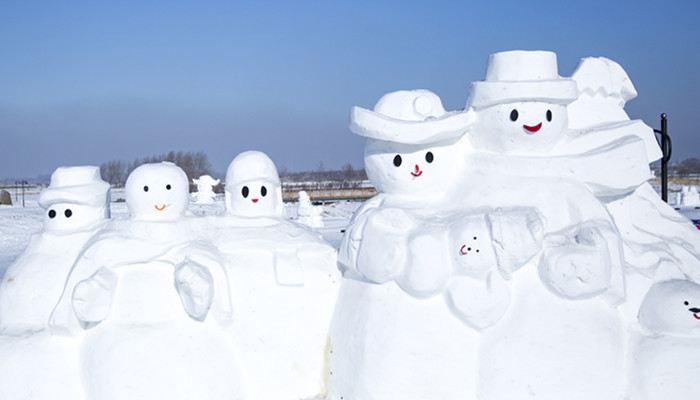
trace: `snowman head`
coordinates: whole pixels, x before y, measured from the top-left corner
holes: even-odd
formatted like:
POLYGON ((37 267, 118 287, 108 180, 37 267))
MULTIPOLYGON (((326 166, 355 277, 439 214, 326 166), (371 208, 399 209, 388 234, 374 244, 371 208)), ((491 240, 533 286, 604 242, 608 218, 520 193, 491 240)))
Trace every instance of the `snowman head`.
POLYGON ((159 221, 168 221, 177 219, 185 215, 189 201, 189 185, 187 176, 182 169, 169 162, 144 164, 134 169, 127 179, 125 186, 126 201, 132 218, 136 220, 159 221))
POLYGON ((578 94, 574 80, 559 77, 557 70, 556 53, 542 51, 510 51, 491 55, 487 65, 486 80, 471 83, 466 107, 476 111, 476 117, 470 138, 474 148, 508 154, 543 154, 556 145, 567 125, 567 114, 566 105, 575 100, 578 94))
POLYGON ((109 217, 110 186, 101 179, 98 166, 79 166, 77 167, 60 167, 51 175, 51 182, 48 188, 41 192, 39 203, 45 209, 44 218, 44 230, 53 233, 66 233, 91 229, 109 217))
POLYGON ((280 180, 275 165, 267 155, 259 151, 247 151, 236 156, 227 169, 225 190, 226 196, 227 212, 231 215, 250 217, 283 217, 283 206, 280 180))
POLYGON ((700 336, 700 285, 690 281, 677 279, 657 283, 650 288, 641 305, 638 318, 641 325, 655 333, 676 336, 700 336))
POLYGON ((350 129, 355 133, 368 138, 365 147, 365 166, 369 178, 377 189, 381 192, 413 197, 436 197, 445 192, 452 181, 461 170, 462 154, 458 149, 463 143, 459 140, 470 127, 474 114, 467 112, 446 113, 438 96, 426 90, 392 92, 385 95, 378 101, 373 110, 354 107, 351 113, 351 122, 350 129))

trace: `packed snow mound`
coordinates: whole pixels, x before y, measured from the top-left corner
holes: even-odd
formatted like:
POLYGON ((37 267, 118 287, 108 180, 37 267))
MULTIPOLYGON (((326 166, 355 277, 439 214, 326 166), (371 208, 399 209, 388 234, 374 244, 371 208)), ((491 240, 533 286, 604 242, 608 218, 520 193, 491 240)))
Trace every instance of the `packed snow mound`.
POLYGON ((220 179, 215 179, 208 175, 202 175, 197 179, 193 179, 193 183, 197 186, 197 192, 193 194, 194 200, 199 204, 212 204, 216 196, 213 187, 220 183, 220 179))

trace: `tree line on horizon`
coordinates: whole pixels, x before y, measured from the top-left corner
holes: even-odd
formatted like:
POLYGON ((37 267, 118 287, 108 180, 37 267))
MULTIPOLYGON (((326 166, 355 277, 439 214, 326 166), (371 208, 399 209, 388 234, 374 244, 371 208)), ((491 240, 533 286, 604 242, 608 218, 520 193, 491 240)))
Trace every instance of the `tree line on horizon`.
POLYGON ((113 160, 100 164, 100 170, 102 179, 114 186, 121 186, 125 184, 127 178, 132 171, 141 165, 149 163, 157 163, 165 161, 172 162, 183 170, 187 176, 189 182, 203 175, 210 175, 213 171, 209 160, 207 154, 201 151, 196 152, 170 151, 168 153, 141 158, 136 158, 131 162, 127 162, 123 160, 113 160))
MULTIPOLYGON (((130 162, 122 160, 113 160, 100 164, 100 170, 102 179, 114 186, 123 186, 130 173, 140 165, 165 161, 171 162, 183 169, 187 176, 189 182, 203 175, 213 175, 212 167, 207 154, 201 151, 196 152, 170 151, 170 152, 158 155, 153 155, 149 157, 137 158, 130 162)), ((284 167, 279 168, 279 175, 282 183, 295 182, 356 182, 368 180, 364 169, 356 169, 349 163, 344 165, 338 170, 326 170, 321 162, 315 171, 290 172, 284 167)))

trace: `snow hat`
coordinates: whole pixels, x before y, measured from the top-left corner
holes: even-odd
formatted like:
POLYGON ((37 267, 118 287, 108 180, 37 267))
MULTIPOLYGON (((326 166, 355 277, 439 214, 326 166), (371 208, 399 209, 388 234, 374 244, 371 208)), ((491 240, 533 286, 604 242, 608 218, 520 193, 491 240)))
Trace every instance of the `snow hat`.
POLYGON ((498 104, 523 101, 541 101, 550 103, 566 105, 575 100, 578 95, 576 82, 569 78, 563 78, 558 75, 557 59, 555 53, 548 51, 507 51, 493 54, 489 57, 485 80, 471 83, 469 95, 467 101, 467 108, 482 108, 498 104))
POLYGON ((105 207, 109 202, 109 195, 110 185, 101 179, 99 167, 93 166, 77 166, 75 167, 60 167, 55 170, 51 177, 51 181, 49 187, 43 190, 40 195, 39 203, 43 208, 47 208, 56 203, 70 203, 98 207, 105 207))
POLYGON ((246 151, 235 157, 228 167, 226 175, 226 186, 227 188, 236 184, 244 183, 250 181, 266 181, 278 186, 281 185, 277 170, 273 162, 265 153, 258 151, 246 151))
POLYGON ((426 144, 459 137, 466 132, 473 120, 473 114, 469 112, 446 112, 439 97, 435 94, 426 90, 413 90, 411 91, 398 91, 386 94, 376 103, 373 110, 364 109, 356 106, 351 109, 350 124, 350 130, 356 134, 373 139, 409 144, 426 144))

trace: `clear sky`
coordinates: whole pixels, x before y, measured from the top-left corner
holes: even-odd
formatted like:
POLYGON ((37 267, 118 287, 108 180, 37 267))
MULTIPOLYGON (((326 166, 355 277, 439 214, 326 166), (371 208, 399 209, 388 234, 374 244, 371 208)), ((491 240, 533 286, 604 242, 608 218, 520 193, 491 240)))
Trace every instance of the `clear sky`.
POLYGON ((556 51, 560 76, 570 75, 581 57, 604 56, 619 62, 627 72, 640 95, 626 106, 627 113, 658 129, 660 112, 667 112, 674 146, 673 160, 700 156, 700 132, 697 128, 700 85, 700 1, 563 1, 379 1, 138 1, 4 1, 0 5, 0 179, 50 174, 57 166, 92 164, 118 159, 127 160, 177 150, 207 152, 215 170, 222 173, 236 154, 253 149, 264 151, 280 166, 292 171, 337 168, 348 163, 362 167, 363 140, 347 129, 350 107, 357 105, 370 109, 383 94, 400 89, 428 89, 440 95, 447 110, 463 109, 469 82, 484 79, 486 61, 490 53, 515 49, 556 51))

